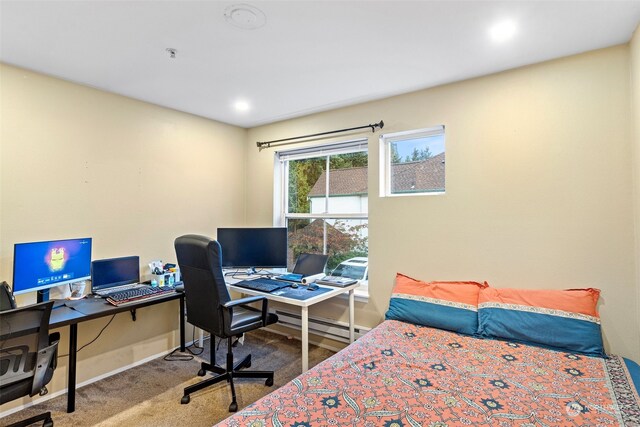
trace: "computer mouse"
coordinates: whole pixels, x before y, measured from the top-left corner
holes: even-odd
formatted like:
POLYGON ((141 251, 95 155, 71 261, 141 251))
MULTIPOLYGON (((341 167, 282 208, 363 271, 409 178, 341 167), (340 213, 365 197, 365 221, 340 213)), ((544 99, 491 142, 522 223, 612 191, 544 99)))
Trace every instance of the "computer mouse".
POLYGON ((314 284, 310 284, 307 286, 307 290, 312 291, 319 289, 318 285, 314 284))

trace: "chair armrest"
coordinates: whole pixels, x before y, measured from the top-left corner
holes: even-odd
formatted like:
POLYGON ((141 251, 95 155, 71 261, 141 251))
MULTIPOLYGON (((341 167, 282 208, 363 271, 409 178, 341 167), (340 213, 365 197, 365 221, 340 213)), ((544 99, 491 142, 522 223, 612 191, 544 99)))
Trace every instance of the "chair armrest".
MULTIPOLYGON (((52 365, 54 356, 57 356, 57 348, 59 341, 55 341, 53 343, 39 351, 36 356, 36 363, 33 378, 31 391, 29 395, 32 397, 39 393, 50 379, 46 375, 48 369, 56 369, 50 366, 52 365)), ((55 333, 53 339, 55 340, 55 333)))
POLYGON ((235 306, 248 304, 253 302, 262 301, 262 322, 265 327, 267 323, 268 311, 268 299, 263 296, 251 296, 239 299, 230 301, 221 306, 227 310, 235 306))
POLYGON ((57 366, 58 348, 58 344, 60 340, 60 334, 59 332, 56 332, 49 334, 49 344, 50 346, 55 344, 55 348, 53 357, 51 362, 50 367, 55 370, 57 366))
POLYGON ((228 308, 239 305, 253 303, 251 302, 256 302, 262 300, 266 300, 266 297, 262 296, 251 296, 243 298, 240 299, 232 300, 224 304, 223 305, 224 308, 228 308))

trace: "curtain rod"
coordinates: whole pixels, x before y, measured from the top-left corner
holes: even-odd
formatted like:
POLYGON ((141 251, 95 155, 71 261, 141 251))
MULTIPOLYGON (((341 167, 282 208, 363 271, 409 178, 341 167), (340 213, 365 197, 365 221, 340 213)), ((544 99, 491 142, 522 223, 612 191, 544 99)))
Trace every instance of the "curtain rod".
POLYGON ((384 126, 384 122, 381 120, 380 122, 362 126, 330 131, 307 135, 293 137, 274 140, 263 142, 256 142, 258 148, 261 150, 264 148, 270 148, 271 144, 289 141, 314 137, 337 133, 345 132, 362 129, 371 128, 371 132, 375 132, 375 128, 380 128, 381 130, 384 126))

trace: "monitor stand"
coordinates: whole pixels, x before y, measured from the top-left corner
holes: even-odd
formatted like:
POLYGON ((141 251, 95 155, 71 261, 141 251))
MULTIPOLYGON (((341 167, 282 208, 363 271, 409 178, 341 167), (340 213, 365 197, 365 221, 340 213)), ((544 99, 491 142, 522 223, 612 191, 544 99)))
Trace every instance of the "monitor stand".
POLYGON ((45 290, 41 290, 37 291, 37 303, 40 303, 45 302, 49 300, 49 289, 43 289, 45 290))

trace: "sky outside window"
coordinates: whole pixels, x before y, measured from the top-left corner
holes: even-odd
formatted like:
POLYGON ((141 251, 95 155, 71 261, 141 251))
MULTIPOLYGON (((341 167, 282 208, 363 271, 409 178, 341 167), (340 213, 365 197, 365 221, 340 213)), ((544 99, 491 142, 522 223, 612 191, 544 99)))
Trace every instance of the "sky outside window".
POLYGON ((444 140, 444 135, 437 135, 428 137, 404 140, 394 143, 398 151, 399 156, 404 160, 408 155, 410 159, 414 149, 421 150, 428 147, 431 154, 433 156, 437 155, 445 151, 444 140))

